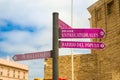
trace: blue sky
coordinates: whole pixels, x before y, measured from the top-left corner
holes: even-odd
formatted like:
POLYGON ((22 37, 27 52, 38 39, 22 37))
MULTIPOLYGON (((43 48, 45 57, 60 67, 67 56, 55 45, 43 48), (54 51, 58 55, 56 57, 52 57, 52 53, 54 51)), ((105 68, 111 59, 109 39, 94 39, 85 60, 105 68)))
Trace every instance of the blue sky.
MULTIPOLYGON (((70 25, 71 21, 71 1, 69 0, 0 0, 0 58, 6 58, 8 55, 12 60, 12 56, 13 56, 16 54, 21 54, 25 53, 43 51, 47 51, 52 50, 52 13, 55 12, 59 12, 59 18, 64 21, 68 24, 70 25)), ((73 10, 73 27, 76 28, 85 28, 90 27, 88 18, 90 18, 90 15, 87 9, 90 5, 97 1, 98 0, 73 0, 74 5, 73 10)), ((37 59, 39 60, 20 61, 18 62, 29 66, 30 71, 29 76, 29 80, 33 80, 34 77, 44 77, 44 59, 37 59)), ((74 52, 75 54, 88 53, 90 52, 90 50, 84 49, 75 49, 74 52)), ((59 54, 62 55, 70 55, 70 49, 59 49, 59 54)), ((83 41, 81 38, 79 41, 83 41)), ((90 41, 88 40, 84 40, 85 41, 90 41)))

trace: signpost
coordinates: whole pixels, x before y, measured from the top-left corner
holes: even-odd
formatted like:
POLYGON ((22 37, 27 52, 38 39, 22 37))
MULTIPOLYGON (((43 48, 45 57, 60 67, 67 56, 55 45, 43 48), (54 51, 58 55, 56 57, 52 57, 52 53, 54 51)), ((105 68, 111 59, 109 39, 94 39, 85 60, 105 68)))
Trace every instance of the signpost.
POLYGON ((104 29, 74 29, 72 28, 61 20, 59 19, 58 18, 58 13, 53 13, 53 50, 51 51, 38 52, 23 54, 17 54, 13 56, 13 60, 16 61, 26 60, 37 59, 44 58, 48 58, 52 57, 53 59, 53 80, 58 80, 59 74, 58 63, 59 51, 59 47, 62 48, 80 48, 95 49, 103 49, 105 47, 104 43, 100 42, 83 42, 67 41, 58 41, 59 38, 103 38, 105 34, 106 33, 102 30, 104 29))
POLYGON ((68 41, 60 41, 60 48, 80 48, 93 49, 103 49, 105 47, 104 43, 100 42, 82 42, 68 41))
POLYGON ((105 34, 105 32, 101 29, 60 29, 60 38, 103 38, 105 34))
POLYGON ((31 53, 21 54, 17 54, 13 56, 13 60, 16 61, 29 60, 35 59, 46 58, 50 58, 51 56, 51 52, 53 51, 45 51, 43 52, 37 52, 31 53))
POLYGON ((53 13, 53 47, 52 56, 53 60, 52 58, 53 62, 52 61, 53 65, 53 73, 52 74, 53 80, 58 80, 59 76, 58 62, 59 52, 59 40, 58 42, 59 37, 59 33, 58 29, 59 31, 58 24, 58 13, 53 13))

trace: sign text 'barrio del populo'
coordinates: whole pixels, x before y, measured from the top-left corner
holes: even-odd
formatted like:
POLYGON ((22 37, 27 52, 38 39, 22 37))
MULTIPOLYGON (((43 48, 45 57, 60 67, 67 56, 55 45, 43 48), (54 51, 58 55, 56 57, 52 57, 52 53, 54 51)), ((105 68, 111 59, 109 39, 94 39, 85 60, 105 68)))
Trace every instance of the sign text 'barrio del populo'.
POLYGON ((82 42, 68 41, 60 41, 60 48, 80 48, 93 49, 102 49, 106 46, 101 42, 82 42))

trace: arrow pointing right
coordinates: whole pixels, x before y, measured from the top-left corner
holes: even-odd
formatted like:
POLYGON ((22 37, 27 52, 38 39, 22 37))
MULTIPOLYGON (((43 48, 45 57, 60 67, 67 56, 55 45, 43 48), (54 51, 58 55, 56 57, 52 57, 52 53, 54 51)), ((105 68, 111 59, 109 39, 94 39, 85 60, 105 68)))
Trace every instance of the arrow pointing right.
POLYGON ((101 49, 105 48, 105 47, 104 43, 100 42, 81 42, 67 41, 60 41, 60 48, 78 48, 91 49, 101 49))
POLYGON ((104 29, 93 29, 89 28, 91 29, 60 29, 60 38, 103 38, 105 34, 106 33, 102 30, 104 29))

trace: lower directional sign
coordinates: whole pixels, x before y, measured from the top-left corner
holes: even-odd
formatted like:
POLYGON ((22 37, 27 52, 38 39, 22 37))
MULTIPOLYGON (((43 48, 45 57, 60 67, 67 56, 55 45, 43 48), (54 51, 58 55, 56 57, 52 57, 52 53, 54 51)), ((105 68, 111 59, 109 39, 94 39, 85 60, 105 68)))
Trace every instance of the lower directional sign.
POLYGON ((60 48, 80 48, 93 49, 103 49, 105 47, 104 43, 100 42, 80 42, 66 41, 60 41, 60 48))
POLYGON ((53 51, 46 51, 42 52, 36 52, 23 54, 17 54, 13 56, 13 60, 15 61, 28 60, 35 59, 46 58, 50 58, 51 56, 51 52, 53 51))

